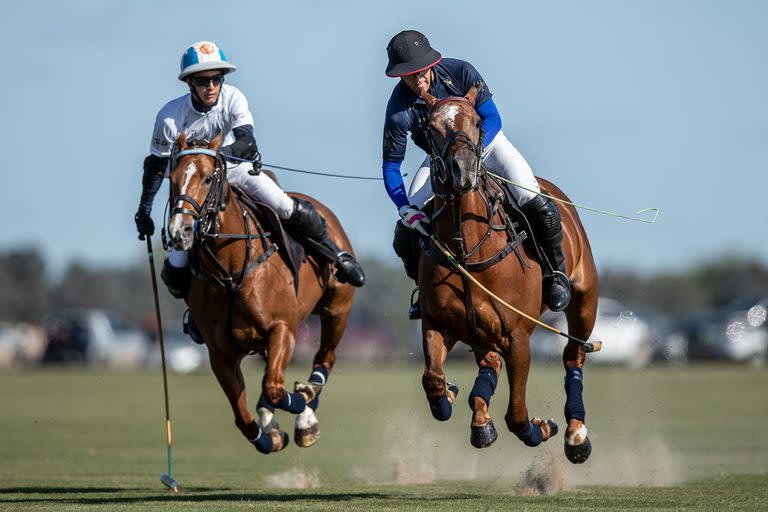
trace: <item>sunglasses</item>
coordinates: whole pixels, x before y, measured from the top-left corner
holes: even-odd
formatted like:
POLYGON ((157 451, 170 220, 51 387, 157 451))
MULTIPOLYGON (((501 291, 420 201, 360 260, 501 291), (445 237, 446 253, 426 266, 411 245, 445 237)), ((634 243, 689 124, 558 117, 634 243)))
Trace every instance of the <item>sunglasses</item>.
POLYGON ((217 76, 195 77, 191 77, 190 81, 194 86, 201 87, 205 87, 210 84, 215 87, 221 84, 224 80, 224 75, 215 75, 217 76))

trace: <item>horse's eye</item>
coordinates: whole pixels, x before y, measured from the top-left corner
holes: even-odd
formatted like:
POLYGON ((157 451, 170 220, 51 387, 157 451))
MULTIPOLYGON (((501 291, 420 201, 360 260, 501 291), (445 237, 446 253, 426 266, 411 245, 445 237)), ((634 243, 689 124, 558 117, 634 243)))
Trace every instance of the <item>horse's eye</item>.
POLYGON ((205 181, 206 184, 210 184, 212 182, 213 178, 212 176, 206 176, 205 181))

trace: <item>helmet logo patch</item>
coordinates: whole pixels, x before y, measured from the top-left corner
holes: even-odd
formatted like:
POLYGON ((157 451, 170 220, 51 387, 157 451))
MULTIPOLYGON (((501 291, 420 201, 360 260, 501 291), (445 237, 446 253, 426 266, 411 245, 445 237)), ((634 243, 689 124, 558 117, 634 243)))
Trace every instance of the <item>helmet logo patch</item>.
POLYGON ((214 52, 214 48, 212 44, 205 43, 200 46, 199 49, 200 52, 206 55, 210 55, 214 52))

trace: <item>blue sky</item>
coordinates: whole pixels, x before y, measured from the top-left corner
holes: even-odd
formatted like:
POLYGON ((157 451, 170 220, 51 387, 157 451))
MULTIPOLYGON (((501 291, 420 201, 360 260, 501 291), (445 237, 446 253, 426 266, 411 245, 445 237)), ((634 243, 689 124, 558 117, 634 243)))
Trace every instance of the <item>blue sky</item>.
MULTIPOLYGON (((6 145, 3 174, 6 221, 0 232, 0 249, 32 244, 42 248, 55 272, 76 259, 99 265, 121 265, 144 257, 144 245, 136 239, 133 219, 154 118, 161 105, 187 91, 177 78, 180 55, 191 42, 205 39, 217 42, 240 69, 227 80, 245 92, 255 118, 255 134, 266 163, 366 176, 379 176, 384 109, 395 80, 384 77, 386 43, 395 32, 411 28, 424 32, 443 55, 471 61, 488 82, 503 118, 505 132, 539 175, 555 181, 575 202, 627 214, 649 206, 663 210, 655 226, 629 222, 585 212, 581 215, 600 266, 626 266, 648 271, 677 268, 730 249, 768 261, 767 216, 768 92, 768 3, 757 1, 486 1, 482 3, 390 1, 386 2, 298 1, 279 8, 277 2, 191 2, 18 2, 0 18, 0 41, 6 49, 7 77, 0 82, 4 106, 0 134, 6 145)), ((380 182, 349 181, 280 172, 283 188, 313 194, 337 212, 359 254, 395 262, 390 243, 396 212, 380 182)), ((411 145, 404 168, 412 171, 424 155, 411 145)), ((155 202, 155 220, 160 219, 165 187, 155 202)))

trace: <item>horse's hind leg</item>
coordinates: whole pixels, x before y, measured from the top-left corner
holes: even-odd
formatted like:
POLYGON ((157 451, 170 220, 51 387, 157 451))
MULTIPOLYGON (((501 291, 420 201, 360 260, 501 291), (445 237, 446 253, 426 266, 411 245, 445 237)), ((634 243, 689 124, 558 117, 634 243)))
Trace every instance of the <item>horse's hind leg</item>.
MULTIPOLYGON (((564 444, 565 453, 570 462, 577 464, 585 462, 591 454, 591 443, 588 437, 585 422, 585 408, 582 397, 583 387, 583 368, 586 356, 582 344, 569 339, 563 353, 563 361, 566 373, 565 380, 566 403, 564 409, 565 417, 568 423, 565 435, 564 444)), ((595 322, 597 302, 597 293, 580 293, 576 292, 566 312, 569 334, 582 340, 587 340, 591 333, 595 322)))
POLYGON ((236 426, 242 433, 256 448, 259 452, 267 454, 283 449, 288 443, 288 435, 276 429, 263 430, 248 410, 245 384, 240 365, 242 356, 226 355, 211 351, 210 360, 212 369, 221 387, 228 399, 234 413, 236 426))
POLYGON ((502 364, 500 356, 494 352, 481 352, 475 351, 475 357, 480 370, 468 398, 469 405, 473 412, 471 426, 470 443, 477 448, 487 447, 495 442, 498 436, 488 410, 491 398, 495 390, 502 364))
POLYGON ((319 423, 315 413, 319 406, 319 396, 327 382, 336 360, 335 351, 344 333, 351 308, 352 292, 342 297, 337 295, 329 307, 321 309, 318 313, 321 320, 321 336, 320 345, 313 361, 313 368, 308 380, 309 384, 313 389, 315 396, 302 413, 296 417, 294 439, 297 445, 304 447, 312 446, 320 437, 319 423))
POLYGON ((422 382, 433 417, 440 421, 446 421, 451 417, 453 404, 459 389, 455 386, 446 382, 443 366, 448 353, 456 341, 447 338, 445 334, 433 329, 423 329, 423 348, 425 359, 425 370, 422 378, 422 382))
POLYGON ((527 380, 530 367, 530 347, 529 336, 525 335, 513 340, 510 345, 510 349, 505 355, 506 369, 510 387, 509 404, 505 419, 508 429, 516 435, 526 446, 535 447, 557 434, 558 428, 554 421, 535 418, 529 419, 525 398, 527 380))

